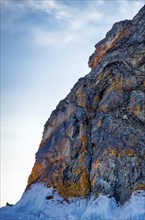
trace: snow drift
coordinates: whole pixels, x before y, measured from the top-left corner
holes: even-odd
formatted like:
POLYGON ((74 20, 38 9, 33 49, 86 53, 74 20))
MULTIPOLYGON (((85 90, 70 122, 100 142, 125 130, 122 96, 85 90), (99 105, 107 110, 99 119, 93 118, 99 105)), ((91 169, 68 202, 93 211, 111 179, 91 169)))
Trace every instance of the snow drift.
POLYGON ((145 191, 138 191, 133 193, 129 201, 122 206, 118 204, 114 198, 110 198, 109 196, 101 195, 97 198, 91 196, 87 198, 83 199, 68 199, 66 200, 58 195, 52 188, 48 188, 41 184, 36 184, 31 186, 31 188, 24 193, 20 201, 16 203, 16 205, 12 207, 5 207, 1 208, 1 215, 0 220, 18 220, 16 219, 25 220, 46 220, 44 219, 51 220, 117 220, 115 219, 124 220, 141 220, 145 219, 145 191))

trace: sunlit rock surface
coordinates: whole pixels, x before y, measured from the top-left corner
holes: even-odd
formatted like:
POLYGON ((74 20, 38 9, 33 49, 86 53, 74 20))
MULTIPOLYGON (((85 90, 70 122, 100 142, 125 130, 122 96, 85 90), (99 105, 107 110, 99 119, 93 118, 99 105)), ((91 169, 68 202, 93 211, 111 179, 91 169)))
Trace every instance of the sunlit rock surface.
POLYGON ((84 197, 90 194, 96 196, 101 193, 115 197, 119 202, 124 203, 130 196, 133 191, 138 190, 145 190, 145 25, 145 8, 144 6, 132 21, 127 20, 114 24, 111 30, 107 33, 106 38, 97 44, 95 52, 89 59, 89 65, 92 69, 89 74, 79 80, 65 99, 61 101, 46 123, 41 143, 37 153, 35 163, 28 181, 27 190, 34 183, 42 182, 47 186, 57 190, 60 195, 66 198, 73 197, 84 197))

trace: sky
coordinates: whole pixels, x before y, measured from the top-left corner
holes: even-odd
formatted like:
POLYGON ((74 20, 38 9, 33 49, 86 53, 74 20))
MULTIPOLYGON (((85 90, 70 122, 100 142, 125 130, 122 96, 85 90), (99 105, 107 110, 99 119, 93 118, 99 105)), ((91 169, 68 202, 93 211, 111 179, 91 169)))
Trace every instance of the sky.
POLYGON ((121 20, 130 19, 135 15, 144 4, 144 0, 46 0, 0 0, 1 6, 0 10, 1 18, 1 40, 0 44, 1 64, 1 197, 0 199, 2 207, 7 202, 14 204, 21 198, 27 184, 27 180, 35 161, 35 154, 38 149, 42 136, 44 124, 50 116, 51 112, 55 109, 60 100, 64 99, 78 79, 89 73, 88 62, 89 56, 93 53, 95 44, 102 39, 103 39, 114 23, 121 20))

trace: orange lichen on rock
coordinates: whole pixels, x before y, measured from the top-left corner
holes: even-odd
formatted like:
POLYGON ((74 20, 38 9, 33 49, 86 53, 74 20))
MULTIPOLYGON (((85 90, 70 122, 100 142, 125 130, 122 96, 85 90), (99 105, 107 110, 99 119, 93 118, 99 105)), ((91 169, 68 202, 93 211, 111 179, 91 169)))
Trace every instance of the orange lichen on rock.
POLYGON ((123 157, 123 155, 120 151, 120 153, 118 153, 118 157, 123 157))
POLYGON ((99 111, 100 110, 104 112, 106 112, 108 110, 108 106, 107 105, 103 105, 99 107, 99 111))
POLYGON ((95 172, 98 168, 100 164, 99 160, 95 160, 97 161, 93 164, 93 170, 95 170, 95 172))
POLYGON ((102 124, 102 121, 100 119, 97 123, 97 125, 99 128, 102 124))
POLYGON ((35 163, 30 176, 29 175, 28 181, 27 188, 29 188, 29 186, 33 184, 40 176, 42 173, 44 169, 44 165, 42 163, 38 162, 35 163))
POLYGON ((121 147, 119 151, 114 149, 111 149, 107 151, 108 153, 108 155, 112 156, 121 157, 126 156, 133 157, 134 156, 134 152, 129 148, 125 149, 122 150, 121 147))
POLYGON ((127 155, 131 157, 135 156, 134 155, 134 153, 131 149, 127 149, 126 152, 127 155))
POLYGON ((86 105, 86 97, 87 95, 82 85, 81 87, 77 89, 76 93, 77 97, 77 101, 76 99, 78 105, 82 107, 85 107, 86 105))
POLYGON ((129 30, 128 29, 124 29, 121 33, 117 33, 115 37, 111 40, 104 43, 104 44, 97 47, 96 48, 96 52, 95 50, 93 58, 89 61, 89 67, 93 68, 97 66, 97 65, 101 60, 102 58, 108 50, 109 50, 120 40, 124 37, 128 35, 129 34, 129 30))
POLYGON ((113 87, 114 89, 119 91, 120 93, 122 91, 124 83, 123 82, 122 78, 119 78, 113 81, 113 87))
POLYGON ((68 147, 66 147, 66 141, 64 137, 62 141, 61 141, 59 149, 60 151, 59 153, 60 155, 56 164, 60 163, 59 164, 59 168, 57 165, 57 168, 52 174, 51 178, 52 180, 50 185, 54 188, 58 188, 57 189, 60 195, 66 198, 71 197, 79 197, 79 196, 83 197, 89 193, 90 189, 89 173, 88 171, 85 164, 85 157, 87 154, 88 153, 87 148, 88 139, 87 135, 83 132, 83 126, 81 126, 81 130, 82 130, 80 137, 81 143, 81 148, 79 154, 80 154, 79 157, 76 167, 73 168, 73 175, 76 176, 77 181, 69 181, 62 178, 64 170, 66 169, 66 164, 65 162, 68 157, 69 159, 69 155, 68 153, 70 148, 68 143, 68 147), (60 156, 62 156, 63 155, 62 159, 60 162, 60 156), (64 166, 61 165, 64 163, 64 166))
POLYGON ((138 115, 139 114, 141 110, 139 105, 137 105, 134 110, 135 115, 138 115))
POLYGON ((133 84, 132 80, 128 79, 127 78, 125 82, 124 80, 124 88, 126 92, 130 93, 132 89, 132 84, 133 84))
POLYGON ((81 126, 82 133, 80 136, 81 143, 81 148, 79 152, 79 158, 76 165, 73 169, 73 175, 76 176, 77 181, 71 181, 71 182, 66 180, 59 182, 58 188, 58 192, 64 197, 82 197, 86 196, 89 192, 90 191, 90 187, 89 172, 85 164, 85 158, 88 152, 87 147, 88 140, 88 136, 83 132, 83 126, 81 126))
POLYGON ((66 198, 73 197, 82 197, 86 196, 89 192, 90 190, 90 186, 89 175, 86 169, 80 170, 82 169, 78 168, 75 173, 76 175, 76 177, 77 175, 79 179, 78 181, 69 183, 61 181, 57 188, 60 195, 66 198))
POLYGON ((98 172, 93 178, 91 182, 91 186, 92 184, 93 188, 97 180, 98 175, 99 176, 98 172))
POLYGON ((88 139, 87 135, 83 134, 81 137, 81 142, 84 144, 88 143, 88 139))
POLYGON ((123 157, 127 155, 127 156, 132 157, 134 156, 134 152, 130 149, 126 149, 122 150, 120 153, 119 152, 117 156, 119 157, 123 157))
POLYGON ((145 190, 145 183, 139 183, 136 185, 135 186, 133 189, 133 191, 138 190, 145 190))
POLYGON ((117 156, 118 153, 115 149, 111 149, 109 152, 110 155, 113 156, 117 156))
POLYGON ((92 110, 94 110, 94 112, 97 108, 100 100, 100 97, 96 95, 93 100, 92 103, 92 110))
MULTIPOLYGON (((130 106, 129 105, 128 110, 130 113, 135 113, 133 114, 138 115, 141 111, 141 109, 139 105, 135 106, 130 106)), ((135 100, 135 97, 133 97, 134 99, 132 100, 135 100)))

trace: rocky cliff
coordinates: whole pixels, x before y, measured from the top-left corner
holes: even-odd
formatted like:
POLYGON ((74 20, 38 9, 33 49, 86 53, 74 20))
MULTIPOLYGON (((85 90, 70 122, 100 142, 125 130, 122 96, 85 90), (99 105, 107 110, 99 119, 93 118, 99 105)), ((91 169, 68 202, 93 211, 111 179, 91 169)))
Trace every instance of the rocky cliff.
POLYGON ((36 161, 28 180, 27 190, 33 183, 43 182, 46 186, 53 187, 62 196, 66 198, 73 197, 84 197, 90 194, 97 195, 101 193, 113 196, 122 203, 129 198, 133 191, 142 189, 145 190, 145 25, 145 5, 136 16, 131 20, 127 20, 115 23, 104 39, 95 45, 95 52, 90 56, 88 64, 91 69, 90 73, 76 83, 74 87, 65 99, 59 103, 55 111, 52 112, 51 116, 45 124, 43 135, 36 157, 36 161))

